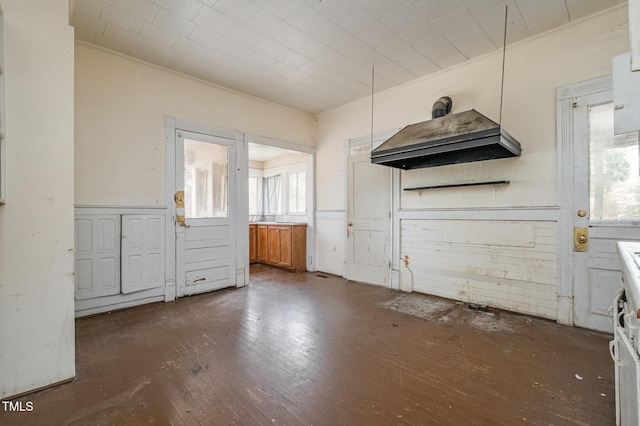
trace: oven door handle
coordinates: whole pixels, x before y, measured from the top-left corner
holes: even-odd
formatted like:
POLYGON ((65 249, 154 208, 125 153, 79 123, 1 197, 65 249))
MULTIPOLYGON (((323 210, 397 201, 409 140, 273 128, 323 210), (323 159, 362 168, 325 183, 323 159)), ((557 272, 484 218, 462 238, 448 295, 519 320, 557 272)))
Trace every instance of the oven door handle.
POLYGON ((624 292, 624 283, 622 278, 620 278, 620 282, 621 286, 617 292, 616 293, 614 298, 613 305, 608 308, 607 312, 607 316, 610 322, 615 326, 616 324, 615 322, 617 314, 616 310, 618 307, 618 305, 620 298, 624 292))
POLYGON ((614 350, 615 345, 617 341, 615 338, 614 340, 610 341, 609 344, 609 349, 610 355, 614 363, 619 367, 622 365, 620 361, 615 357, 614 350))
POLYGON ((628 313, 625 313, 624 316, 624 320, 625 326, 629 327, 630 329, 635 330, 638 328, 637 325, 633 325, 630 321, 629 319, 632 318, 634 318, 636 315, 632 312, 628 313))

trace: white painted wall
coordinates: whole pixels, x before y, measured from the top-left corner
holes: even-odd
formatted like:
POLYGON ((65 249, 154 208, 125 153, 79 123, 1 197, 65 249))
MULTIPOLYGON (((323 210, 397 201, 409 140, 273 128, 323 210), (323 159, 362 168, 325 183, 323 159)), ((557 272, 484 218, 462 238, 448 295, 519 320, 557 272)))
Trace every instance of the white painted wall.
POLYGON ((82 44, 76 44, 76 117, 76 191, 76 205, 106 205, 155 206, 164 205, 165 145, 163 116, 172 116, 179 119, 271 138, 308 146, 314 146, 315 122, 312 116, 193 79, 115 54, 82 44))
MULTIPOLYGON (((401 172, 401 188, 420 186, 492 180, 510 180, 511 185, 498 187, 473 187, 431 191, 421 193, 400 191, 400 229, 409 229, 402 221, 412 219, 411 226, 423 226, 452 232, 448 222, 439 220, 436 212, 447 212, 442 216, 471 216, 467 220, 475 219, 506 220, 555 219, 558 203, 556 195, 556 128, 555 117, 556 87, 610 74, 612 57, 629 49, 626 7, 618 7, 607 12, 511 46, 507 49, 503 125, 522 145, 523 153, 520 158, 496 160, 401 172)), ((454 113, 473 108, 497 121, 499 117, 500 93, 501 52, 497 52, 377 95, 374 99, 374 133, 430 119, 432 105, 441 95, 452 96, 454 113)), ((345 238, 343 221, 335 220, 335 215, 345 211, 345 180, 343 143, 347 140, 370 134, 372 101, 368 98, 318 115, 317 162, 317 208, 326 218, 317 222, 324 235, 332 235, 332 242, 318 236, 317 269, 340 274, 342 258, 337 253, 345 238)), ((448 280, 446 291, 432 282, 443 277, 425 267, 414 270, 414 282, 421 291, 470 301, 491 293, 495 283, 480 284, 471 292, 464 290, 465 277, 448 280)), ((518 295, 514 288, 502 287, 506 303, 495 296, 491 304, 551 317, 556 314, 545 302, 526 309, 521 308, 529 296, 526 291, 518 295)), ((546 301, 554 299, 555 286, 549 286, 540 299, 546 301)), ((408 242, 400 239, 400 257, 410 252, 408 242)), ((502 271, 501 266, 488 260, 489 274, 502 271)), ((401 283, 409 281, 408 271, 400 265, 401 283)), ((422 250, 433 249, 426 241, 422 250)), ((466 251, 461 248, 458 254, 465 257, 466 251)), ((536 282, 529 285, 537 291, 536 282)))
POLYGON ((66 24, 66 1, 30 0, 1 0, 4 17, 7 194, 6 204, 0 207, 0 399, 72 378, 75 373, 74 347, 73 296, 73 207, 74 201, 73 118, 73 29, 66 24))

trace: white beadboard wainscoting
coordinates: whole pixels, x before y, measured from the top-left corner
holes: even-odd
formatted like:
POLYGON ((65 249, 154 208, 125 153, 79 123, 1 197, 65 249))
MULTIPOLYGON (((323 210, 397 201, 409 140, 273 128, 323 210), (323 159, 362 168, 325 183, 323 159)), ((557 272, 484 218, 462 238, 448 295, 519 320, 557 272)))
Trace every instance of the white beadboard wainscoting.
POLYGON ((79 317, 159 301, 172 300, 171 295, 167 295, 167 279, 171 271, 167 272, 165 226, 167 222, 173 226, 167 215, 167 209, 162 207, 75 206, 75 316, 79 317))
POLYGON ((344 241, 346 221, 346 212, 343 208, 342 210, 315 210, 316 242, 316 251, 317 255, 316 264, 317 270, 341 276, 346 276, 345 265, 346 265, 345 256, 345 241, 344 241))
POLYGON ((409 288, 414 291, 553 319, 557 317, 558 255, 557 246, 557 208, 552 207, 531 209, 451 210, 400 210, 398 217, 400 229, 400 258, 408 257, 408 266, 401 262, 399 267, 401 288, 409 288))

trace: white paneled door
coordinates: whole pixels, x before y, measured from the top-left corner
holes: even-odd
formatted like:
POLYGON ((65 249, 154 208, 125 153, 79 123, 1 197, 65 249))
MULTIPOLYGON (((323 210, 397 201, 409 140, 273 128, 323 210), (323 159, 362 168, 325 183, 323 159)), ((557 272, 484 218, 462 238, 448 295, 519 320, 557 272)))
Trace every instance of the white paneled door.
POLYGON ((120 248, 120 226, 121 216, 117 214, 87 215, 81 214, 75 216, 75 300, 81 300, 120 294, 120 248))
POLYGON ((621 272, 614 244, 618 241, 640 241, 640 173, 638 141, 637 133, 614 135, 614 108, 611 91, 604 92, 576 98, 574 110, 574 154, 573 185, 574 191, 573 210, 574 324, 586 328, 611 332, 613 327, 607 316, 613 296, 621 284, 621 272))
POLYGON ((347 222, 346 226, 347 240, 347 278, 351 280, 387 286, 389 285, 390 273, 390 169, 386 167, 372 164, 370 160, 370 153, 351 155, 347 158, 347 222))
POLYGON ((164 285, 164 245, 165 219, 163 215, 122 215, 122 238, 121 242, 122 272, 122 293, 125 294, 159 287, 164 285))
POLYGON ((235 140, 226 138, 178 130, 176 134, 176 235, 176 266, 177 296, 191 295, 236 285, 236 230, 235 205, 236 198, 235 171, 235 140))

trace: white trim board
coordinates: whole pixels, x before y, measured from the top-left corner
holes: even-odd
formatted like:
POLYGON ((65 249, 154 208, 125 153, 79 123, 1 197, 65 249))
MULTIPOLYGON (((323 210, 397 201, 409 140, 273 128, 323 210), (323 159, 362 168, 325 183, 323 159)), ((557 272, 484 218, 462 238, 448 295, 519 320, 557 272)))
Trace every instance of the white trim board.
POLYGON ((558 219, 559 209, 553 205, 548 207, 520 208, 497 208, 485 209, 481 208, 459 209, 400 209, 397 213, 399 220, 423 219, 430 220, 442 220, 446 219, 451 220, 503 220, 526 221, 555 221, 558 219))

